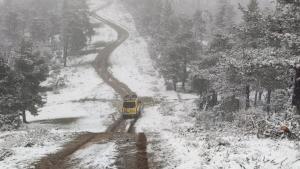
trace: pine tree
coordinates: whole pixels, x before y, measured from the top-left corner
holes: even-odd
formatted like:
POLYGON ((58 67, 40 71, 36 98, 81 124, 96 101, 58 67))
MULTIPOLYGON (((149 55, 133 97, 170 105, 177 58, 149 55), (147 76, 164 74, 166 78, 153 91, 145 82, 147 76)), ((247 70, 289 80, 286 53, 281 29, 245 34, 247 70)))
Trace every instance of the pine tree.
POLYGON ((177 36, 175 39, 175 45, 173 49, 169 52, 169 57, 168 61, 172 63, 171 66, 173 67, 170 69, 175 71, 174 76, 179 79, 182 83, 182 87, 184 91, 185 89, 185 85, 189 74, 188 69, 188 68, 190 64, 197 56, 197 52, 198 44, 195 40, 193 36, 192 32, 187 32, 177 36))
POLYGON ((243 48, 263 48, 267 45, 265 44, 266 30, 266 22, 261 11, 260 11, 257 0, 250 0, 248 5, 246 9, 240 5, 239 7, 241 11, 243 14, 243 22, 240 27, 236 30, 236 34, 238 34, 241 43, 243 48))
POLYGON ((300 53, 300 42, 299 44, 300 36, 300 8, 299 1, 295 0, 289 0, 291 1, 283 0, 278 0, 278 7, 276 8, 276 12, 275 16, 269 16, 268 19, 268 32, 269 30, 268 38, 270 45, 277 48, 283 48, 289 50, 295 55, 299 55, 300 53))
POLYGON ((14 125, 17 125, 13 127, 18 127, 20 122, 19 119, 19 114, 21 102, 19 96, 20 95, 21 83, 22 80, 20 76, 10 68, 5 60, 1 56, 0 58, 0 128, 7 124, 11 126, 14 125), (17 123, 14 124, 13 121, 17 123))
MULTIPOLYGON (((242 23, 237 27, 235 29, 234 33, 236 37, 236 47, 241 48, 242 52, 241 65, 242 66, 240 71, 244 73, 244 77, 243 77, 245 84, 244 90, 245 90, 246 109, 250 108, 250 98, 251 86, 255 80, 252 75, 253 71, 251 66, 249 69, 249 64, 253 60, 248 59, 256 59, 249 55, 249 50, 263 49, 267 46, 265 42, 266 32, 265 21, 262 13, 259 8, 257 0, 249 0, 249 2, 246 9, 239 4, 239 8, 243 15, 242 19, 243 19, 242 23)), ((257 82, 255 85, 257 87, 256 94, 260 86, 261 82, 257 82)), ((257 57, 259 56, 254 56, 257 57)))
POLYGON ((210 45, 210 49, 209 49, 211 53, 223 52, 228 50, 232 49, 233 45, 231 41, 232 41, 231 37, 227 34, 217 33, 213 35, 213 39, 211 41, 210 45))
POLYGON ((170 1, 168 0, 166 0, 164 3, 160 17, 160 21, 158 31, 158 39, 160 43, 159 44, 159 50, 162 51, 168 44, 170 40, 176 31, 177 30, 174 30, 173 26, 177 24, 174 24, 174 19, 173 15, 174 13, 172 5, 170 1))
POLYGON ((4 23, 4 27, 5 35, 8 36, 9 39, 13 41, 17 41, 20 34, 20 29, 21 25, 20 20, 18 13, 11 11, 9 11, 5 17, 4 23))
POLYGON ((218 11, 215 17, 215 27, 218 29, 215 31, 219 33, 230 32, 234 23, 234 18, 236 14, 233 6, 228 1, 224 0, 218 0, 218 11))
POLYGON ((3 58, 0 58, 0 99, 1 97, 0 104, 0 114, 15 114, 18 112, 19 108, 19 100, 18 96, 20 91, 20 83, 21 78, 13 71, 11 69, 3 58))
POLYGON ((24 123, 26 123, 26 111, 29 111, 33 115, 38 115, 38 108, 43 106, 44 102, 42 97, 40 94, 41 89, 40 84, 42 81, 46 80, 47 75, 48 71, 48 68, 44 61, 40 56, 39 53, 34 53, 32 47, 32 42, 25 40, 23 40, 20 45, 20 50, 18 51, 19 55, 16 60, 15 69, 23 78, 21 85, 20 99, 21 103, 21 109, 24 123))
POLYGON ((150 0, 143 0, 145 1, 140 1, 137 3, 136 1, 132 2, 135 8, 136 8, 140 7, 141 9, 139 10, 143 12, 137 16, 139 16, 142 18, 140 18, 142 25, 141 23, 142 27, 141 28, 143 29, 151 35, 156 35, 160 28, 161 19, 157 19, 162 17, 162 12, 164 9, 164 1, 158 0, 154 0, 148 1, 150 0))
POLYGON ((73 55, 79 51, 84 48, 87 44, 88 38, 92 36, 93 31, 92 27, 89 21, 88 11, 88 7, 87 6, 86 1, 82 0, 72 1, 68 0, 64 0, 63 2, 63 6, 62 23, 61 33, 63 45, 63 50, 64 66, 68 65, 67 64, 67 58, 70 51, 73 55))
POLYGON ((214 33, 213 31, 212 39, 210 45, 210 52, 221 52, 232 49, 231 35, 230 35, 232 30, 234 26, 234 17, 236 14, 234 10, 234 7, 228 1, 224 0, 218 0, 218 10, 214 21, 214 33))
POLYGON ((205 36, 206 31, 207 33, 206 27, 206 23, 205 19, 203 15, 203 12, 201 10, 197 10, 194 15, 193 18, 193 24, 194 35, 198 41, 202 41, 201 42, 205 40, 204 38, 205 36))
POLYGON ((30 29, 31 33, 31 38, 35 41, 39 42, 43 42, 47 40, 47 33, 46 24, 45 20, 37 18, 35 18, 32 22, 30 29))
POLYGON ((170 0, 166 0, 165 2, 164 0, 162 11, 160 17, 160 23, 161 29, 166 29, 168 28, 168 24, 170 21, 171 17, 174 13, 172 3, 171 4, 170 0))

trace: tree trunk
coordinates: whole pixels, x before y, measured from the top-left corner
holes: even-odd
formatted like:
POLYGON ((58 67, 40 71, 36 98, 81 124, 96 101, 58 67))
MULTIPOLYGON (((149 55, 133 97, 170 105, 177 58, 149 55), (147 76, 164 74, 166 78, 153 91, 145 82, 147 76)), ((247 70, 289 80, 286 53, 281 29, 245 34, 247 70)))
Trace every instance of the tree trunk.
POLYGON ((173 80, 173 85, 174 91, 177 91, 177 81, 173 80))
POLYGON ((63 57, 63 62, 65 68, 67 65, 67 51, 65 47, 64 48, 63 57))
POLYGON ((174 91, 177 91, 177 80, 176 76, 173 76, 172 79, 173 87, 174 91))
POLYGON ((300 115, 300 105, 297 105, 296 108, 296 114, 299 115, 300 115))
POLYGON ((254 107, 258 106, 257 105, 258 93, 258 92, 256 89, 255 94, 254 107))
POLYGON ((185 58, 184 63, 183 72, 182 87, 183 91, 185 91, 185 85, 187 77, 187 58, 185 58))
POLYGON ((260 101, 261 103, 263 91, 259 91, 259 94, 258 101, 260 101))
POLYGON ((26 118, 26 111, 23 111, 22 113, 22 117, 23 123, 28 123, 27 119, 26 118))
POLYGON ((246 110, 250 108, 250 85, 247 85, 246 88, 246 110))
POLYGON ((269 89, 268 88, 267 95, 267 101, 266 99, 267 103, 267 112, 269 113, 271 109, 270 105, 271 103, 271 92, 273 92, 269 89))
POLYGON ((63 57, 64 67, 68 66, 67 65, 68 50, 68 40, 66 40, 63 51, 63 57))
POLYGON ((300 76, 300 64, 296 64, 298 65, 295 65, 295 73, 294 84, 295 82, 294 86, 294 90, 293 94, 292 105, 296 106, 296 112, 299 116, 300 114, 300 80, 299 82, 300 76))
POLYGON ((214 91, 213 93, 212 100, 212 107, 216 106, 218 103, 218 96, 217 92, 214 91))

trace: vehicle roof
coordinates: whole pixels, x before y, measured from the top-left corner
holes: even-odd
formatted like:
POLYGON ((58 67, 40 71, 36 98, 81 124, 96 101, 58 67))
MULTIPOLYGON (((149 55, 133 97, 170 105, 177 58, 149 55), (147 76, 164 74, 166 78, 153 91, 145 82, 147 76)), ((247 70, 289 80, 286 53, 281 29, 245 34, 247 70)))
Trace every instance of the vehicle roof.
POLYGON ((138 100, 138 99, 137 95, 133 94, 131 95, 127 95, 122 99, 125 101, 134 101, 138 100))

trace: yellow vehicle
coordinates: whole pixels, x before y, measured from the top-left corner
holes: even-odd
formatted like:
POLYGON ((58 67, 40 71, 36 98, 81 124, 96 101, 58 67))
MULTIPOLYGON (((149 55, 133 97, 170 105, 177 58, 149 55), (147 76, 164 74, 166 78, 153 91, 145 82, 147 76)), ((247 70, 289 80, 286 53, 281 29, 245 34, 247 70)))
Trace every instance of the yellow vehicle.
POLYGON ((141 100, 136 96, 138 95, 128 95, 123 98, 123 103, 122 110, 123 118, 127 119, 128 118, 138 118, 141 113, 143 106, 141 100))

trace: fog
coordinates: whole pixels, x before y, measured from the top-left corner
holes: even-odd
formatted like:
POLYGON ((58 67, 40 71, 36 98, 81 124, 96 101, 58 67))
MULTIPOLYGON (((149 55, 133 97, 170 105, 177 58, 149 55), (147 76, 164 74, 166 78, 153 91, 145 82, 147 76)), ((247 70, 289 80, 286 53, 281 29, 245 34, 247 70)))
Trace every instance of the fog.
POLYGON ((300 0, 0 0, 0 169, 23 168, 43 169, 48 168, 64 168, 75 169, 79 168, 166 169, 232 168, 299 169, 300 161, 300 0))
MULTIPOLYGON (((207 10, 214 15, 217 10, 218 6, 217 4, 218 0, 183 0, 185 1, 179 0, 172 0, 176 10, 179 14, 192 15, 197 9, 206 10, 207 10)), ((224 0, 226 1, 230 1, 233 6, 235 6, 235 12, 238 14, 236 18, 236 22, 240 20, 240 12, 238 9, 238 5, 241 4, 242 6, 246 6, 249 1, 250 0, 224 0)), ((264 9, 264 8, 268 8, 272 9, 274 6, 275 2, 272 0, 258 0, 260 6, 264 9)))

